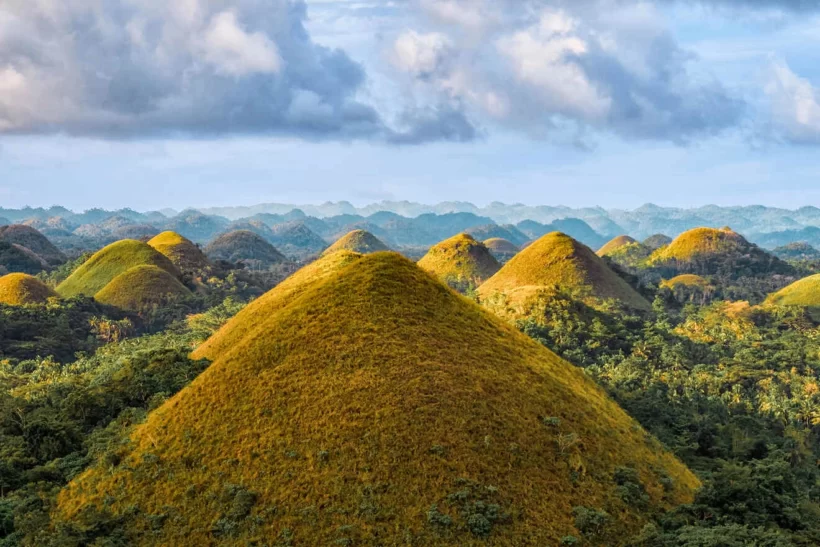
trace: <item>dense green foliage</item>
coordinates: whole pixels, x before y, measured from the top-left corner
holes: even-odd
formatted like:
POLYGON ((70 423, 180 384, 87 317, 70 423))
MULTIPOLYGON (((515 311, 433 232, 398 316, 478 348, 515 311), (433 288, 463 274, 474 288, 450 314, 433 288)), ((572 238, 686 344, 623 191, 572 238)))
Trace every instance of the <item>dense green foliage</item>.
POLYGON ((520 329, 580 366, 605 387, 628 412, 672 450, 706 481, 693 505, 684 506, 648 526, 635 541, 637 545, 678 547, 755 545, 762 546, 816 545, 820 540, 820 440, 820 377, 820 330, 801 309, 754 308, 718 303, 704 307, 668 308, 660 298, 655 301, 655 317, 648 319, 630 315, 610 301, 595 309, 575 300, 570 294, 556 292, 546 297, 540 316, 518 322, 520 329))
MULTIPOLYGON (((93 354, 64 365, 51 358, 0 362, 0 546, 45 544, 42 535, 48 528, 50 509, 60 488, 94 461, 113 462, 132 426, 143 421, 147 413, 185 386, 208 366, 205 360, 194 361, 188 357, 192 345, 210 335, 242 306, 230 300, 204 314, 200 315, 161 334, 126 340, 106 345, 93 354)), ((87 544, 95 532, 71 530, 57 534, 56 544, 87 544)))

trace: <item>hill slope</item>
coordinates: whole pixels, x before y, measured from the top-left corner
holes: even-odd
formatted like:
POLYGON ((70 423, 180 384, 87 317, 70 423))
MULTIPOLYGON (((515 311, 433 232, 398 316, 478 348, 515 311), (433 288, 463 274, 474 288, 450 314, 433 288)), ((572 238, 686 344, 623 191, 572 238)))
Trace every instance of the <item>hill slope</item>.
MULTIPOLYGON (((307 275, 308 285, 259 308, 259 324, 245 325, 249 317, 240 314, 222 329, 247 331, 236 343, 211 353, 215 362, 191 384, 136 427, 129 447, 103 465, 80 475, 61 493, 56 518, 80 523, 91 506, 130 516, 122 523, 125 543, 175 545, 242 544, 282 541, 296 545, 557 545, 564 535, 581 535, 574 527, 573 507, 601 508, 610 515, 601 540, 606 543, 644 526, 646 516, 623 501, 615 477, 633 465, 653 507, 690 501, 698 480, 633 421, 583 373, 465 299, 454 294, 409 261, 393 253, 377 253, 359 258, 322 278, 307 275)), ((323 260, 337 261, 337 252, 323 260)))
POLYGON ((181 235, 171 231, 166 231, 154 237, 148 241, 148 244, 171 260, 177 268, 184 272, 194 272, 207 268, 211 263, 197 245, 181 235))
POLYGON ((369 232, 364 230, 355 230, 348 233, 337 241, 322 253, 325 255, 342 250, 363 254, 378 252, 390 250, 384 243, 369 232))
POLYGON ((782 274, 789 275, 794 273, 793 268, 781 260, 749 242, 741 235, 728 228, 717 229, 711 228, 697 228, 681 234, 670 244, 655 251, 648 259, 648 263, 656 267, 675 272, 705 275, 723 275, 728 277, 755 276, 764 276, 772 274, 782 274))
POLYGON ((476 240, 470 235, 463 233, 448 239, 432 247, 428 252, 418 263, 420 267, 430 272, 443 281, 457 288, 465 288, 469 286, 477 286, 497 272, 501 267, 500 263, 496 260, 484 244, 476 240))
POLYGON ((563 233, 553 232, 542 237, 524 249, 504 266, 499 272, 479 287, 479 292, 485 299, 497 294, 504 294, 514 306, 525 305, 543 289, 555 286, 578 291, 585 295, 605 299, 613 298, 635 309, 648 310, 651 305, 605 264, 605 262, 586 246, 563 233))
POLYGON ((94 296, 119 275, 136 266, 145 265, 155 265, 178 277, 179 273, 175 266, 168 258, 146 243, 134 240, 123 240, 105 247, 93 255, 57 287, 57 292, 64 297, 79 295, 94 296))
POLYGON ((820 310, 820 273, 800 280, 771 295, 766 301, 766 303, 776 305, 809 307, 816 315, 820 310))
POLYGON ((100 303, 132 311, 139 311, 157 305, 163 305, 174 300, 190 297, 192 293, 173 275, 160 267, 151 265, 136 266, 117 276, 100 291, 95 295, 95 299, 100 303))
POLYGON ((500 263, 504 263, 508 261, 518 253, 520 249, 516 245, 509 241, 501 238, 490 238, 483 242, 490 252, 500 263))
POLYGON ((54 291, 38 279, 29 275, 21 273, 14 273, 0 277, 0 303, 10 305, 21 305, 43 303, 47 301, 49 297, 56 297, 57 295, 54 291))
POLYGON ((631 237, 626 235, 621 235, 609 241, 597 251, 598 256, 607 256, 626 246, 638 243, 638 241, 631 237))
POLYGON ((239 230, 222 234, 206 246, 205 252, 210 259, 232 262, 242 262, 256 268, 267 268, 273 265, 285 263, 288 259, 260 235, 248 230, 239 230))
POLYGON ((68 258, 42 234, 34 228, 24 225, 11 225, 9 226, 0 226, 0 241, 4 241, 11 244, 19 245, 28 249, 47 262, 49 265, 54 266, 64 263, 68 258))

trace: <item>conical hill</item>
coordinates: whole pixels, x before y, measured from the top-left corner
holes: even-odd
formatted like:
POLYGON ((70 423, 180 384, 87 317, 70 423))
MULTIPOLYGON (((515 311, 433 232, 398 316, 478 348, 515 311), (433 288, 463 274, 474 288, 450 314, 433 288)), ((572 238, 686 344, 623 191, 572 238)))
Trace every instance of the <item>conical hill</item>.
POLYGON ((170 259, 173 264, 182 272, 196 272, 207 268, 210 264, 209 260, 198 246, 188 239, 175 232, 167 231, 159 234, 148 241, 149 245, 170 259))
POLYGON ((567 535, 579 537, 573 507, 609 514, 599 540, 612 545, 647 522, 646 510, 624 502, 616 476, 632 475, 648 506, 658 510, 691 501, 698 482, 682 463, 669 454, 582 372, 468 300, 457 295, 408 260, 392 252, 356 257, 337 270, 325 263, 323 273, 302 278, 285 298, 273 298, 256 311, 256 325, 246 325, 249 315, 238 314, 224 329, 246 331, 234 346, 211 347, 212 366, 135 428, 129 446, 76 478, 59 496, 54 526, 67 519, 80 527, 95 508, 126 517, 117 527, 122 543, 150 545, 275 544, 309 545, 530 546, 557 545, 567 535))
POLYGON ((499 294, 504 295, 511 304, 524 307, 544 289, 557 286, 587 296, 603 299, 615 299, 630 307, 640 310, 649 310, 650 304, 611 269, 606 263, 589 248, 562 232, 553 232, 542 237, 524 249, 504 266, 499 272, 478 288, 481 296, 486 299, 499 294))
POLYGON ((501 263, 504 263, 508 261, 518 253, 520 249, 514 244, 506 239, 498 238, 491 238, 484 241, 485 245, 493 256, 501 263))
POLYGON ((146 243, 135 240, 122 240, 107 246, 93 255, 57 287, 57 292, 64 297, 69 297, 81 294, 88 296, 94 296, 118 276, 136 266, 145 265, 154 265, 166 271, 174 276, 179 277, 179 272, 170 259, 146 243))
POLYGON ((13 273, 0 277, 0 303, 10 305, 21 305, 45 303, 49 298, 58 296, 55 292, 41 281, 33 276, 21 273, 13 273))
POLYGON ((289 262, 286 256, 261 236, 249 230, 235 230, 221 235, 208 244, 205 250, 206 254, 213 259, 231 262, 243 262, 253 267, 264 268, 289 262))
POLYGON ((807 307, 811 309, 816 316, 820 309, 820 274, 816 274, 799 280, 793 283, 768 297, 765 303, 786 306, 794 306, 807 307))
POLYGON ((611 240, 597 251, 598 256, 607 256, 624 247, 630 245, 636 244, 639 242, 631 237, 626 235, 622 235, 611 240))
POLYGON ((422 268, 428 271, 453 287, 460 289, 477 286, 492 276, 502 267, 484 244, 476 240, 470 234, 462 233, 446 240, 432 247, 428 252, 417 264, 422 268))
POLYGON ((345 235, 323 252, 323 256, 341 250, 345 250, 362 254, 366 254, 390 250, 384 243, 368 231, 362 230, 354 230, 345 235))
POLYGON ((193 294, 173 275, 157 266, 151 265, 136 266, 117 276, 100 291, 95 295, 95 299, 100 303, 132 311, 140 311, 151 307, 164 305, 172 301, 189 298, 193 294))

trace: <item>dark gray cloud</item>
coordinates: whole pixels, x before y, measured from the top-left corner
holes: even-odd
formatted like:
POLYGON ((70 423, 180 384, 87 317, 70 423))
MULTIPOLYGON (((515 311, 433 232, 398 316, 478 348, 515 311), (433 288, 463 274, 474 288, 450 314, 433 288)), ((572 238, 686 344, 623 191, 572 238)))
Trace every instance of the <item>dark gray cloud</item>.
MULTIPOLYGON (((195 136, 254 133, 292 135, 310 139, 372 139, 395 140, 403 137, 387 126, 378 111, 358 98, 367 78, 363 68, 342 51, 316 45, 305 29, 306 7, 304 1, 270 0, 160 0, 95 2, 90 0, 6 0, 0 7, 0 132, 11 134, 61 133, 117 138, 178 135, 195 136)), ((450 118, 441 119, 441 131, 436 133, 436 121, 425 117, 423 128, 408 127, 406 138, 414 140, 421 134, 428 140, 449 138, 453 132, 450 118)))

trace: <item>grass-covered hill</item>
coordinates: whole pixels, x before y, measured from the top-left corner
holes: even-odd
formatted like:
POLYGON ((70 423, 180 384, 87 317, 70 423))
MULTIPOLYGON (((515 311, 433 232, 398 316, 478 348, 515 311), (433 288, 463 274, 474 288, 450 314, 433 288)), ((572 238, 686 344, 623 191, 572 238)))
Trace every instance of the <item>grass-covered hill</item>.
POLYGON ((343 250, 349 251, 362 254, 368 254, 376 252, 388 251, 389 249, 382 241, 368 231, 359 229, 350 232, 339 239, 322 253, 325 255, 343 250))
POLYGON ((190 297, 192 293, 171 273, 155 265, 140 265, 129 269, 116 277, 94 296, 95 300, 103 304, 131 311, 140 311, 163 305, 190 297))
POLYGON ((820 309, 820 273, 800 280, 769 296, 766 303, 784 306, 793 306, 806 307, 811 309, 814 315, 819 315, 820 309))
POLYGON ((319 254, 325 250, 328 246, 327 242, 318 235, 312 231, 302 221, 294 221, 272 226, 271 229, 272 233, 270 241, 278 250, 287 256, 299 259, 305 259, 319 254))
POLYGON ((622 235, 617 237, 616 237, 608 242, 597 251, 598 256, 608 256, 625 247, 631 245, 638 244, 638 241, 627 235, 622 235))
POLYGON ((118 276, 134 267, 144 265, 154 265, 179 278, 179 272, 170 259, 146 243, 134 240, 123 240, 107 246, 96 253, 80 266, 64 281, 57 288, 57 292, 64 297, 69 297, 79 295, 94 296, 118 276))
POLYGON ((45 303, 49 298, 58 296, 55 292, 41 281, 33 276, 21 273, 13 273, 0 277, 0 304, 17 305, 38 304, 45 303))
POLYGON ((154 237, 148 241, 149 245, 170 259, 179 270, 183 272, 196 272, 207 268, 210 264, 209 260, 196 244, 179 234, 170 231, 166 231, 154 237))
POLYGON ((418 262, 419 266, 433 274, 446 283, 455 288, 462 290, 472 287, 476 287, 491 277, 500 269, 501 265, 482 242, 478 241, 468 234, 462 233, 446 240, 430 248, 426 255, 418 262))
POLYGON ((7 226, 0 226, 0 240, 12 244, 18 245, 30 250, 45 261, 51 266, 56 266, 64 263, 67 259, 65 255, 56 247, 41 233, 32 227, 24 225, 11 225, 7 226))
POLYGON ((799 262, 804 261, 820 261, 820 251, 805 242, 796 242, 776 248, 771 253, 783 260, 799 262))
POLYGON ((510 241, 500 238, 490 238, 483 242, 493 256, 502 264, 507 262, 518 253, 520 249, 510 241))
POLYGON ((667 280, 665 280, 659 285, 662 287, 666 287, 671 289, 675 289, 681 287, 695 287, 706 288, 710 286, 710 284, 708 280, 701 276, 690 274, 683 274, 667 280))
POLYGON ((732 278, 745 277, 766 276, 774 274, 792 275, 795 271, 791 266, 748 241, 742 236, 729 228, 697 228, 683 233, 673 240, 670 244, 655 251, 648 259, 649 264, 666 272, 691 273, 702 275, 719 275, 732 278))
POLYGON ((134 430, 130 443, 72 481, 59 497, 54 519, 80 526, 89 515, 110 512, 123 544, 181 545, 242 544, 342 545, 559 545, 587 535, 597 544, 612 545, 642 528, 652 511, 691 501, 699 481, 606 395, 586 374, 446 287, 405 258, 389 252, 361 256, 340 251, 319 260, 312 275, 296 275, 303 283, 261 298, 253 315, 242 311, 222 329, 233 333, 230 344, 210 347, 211 366, 134 430), (339 267, 340 254, 352 261, 339 267))
POLYGON ((252 268, 265 269, 271 266, 285 263, 289 260, 266 240, 259 235, 248 230, 237 230, 220 235, 205 247, 205 254, 213 260, 221 260, 234 263, 242 262, 252 268))
POLYGON ((484 300, 502 297, 514 308, 523 311, 544 290, 556 287, 577 293, 582 297, 594 297, 600 299, 615 299, 632 308, 639 310, 649 310, 650 304, 587 246, 560 232, 553 232, 542 237, 522 250, 495 275, 479 287, 479 292, 484 300))
POLYGON ((643 242, 644 245, 653 251, 665 246, 669 245, 674 239, 664 234, 655 234, 645 239, 643 242))

